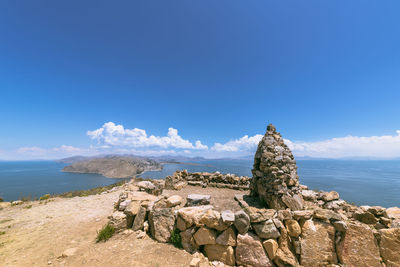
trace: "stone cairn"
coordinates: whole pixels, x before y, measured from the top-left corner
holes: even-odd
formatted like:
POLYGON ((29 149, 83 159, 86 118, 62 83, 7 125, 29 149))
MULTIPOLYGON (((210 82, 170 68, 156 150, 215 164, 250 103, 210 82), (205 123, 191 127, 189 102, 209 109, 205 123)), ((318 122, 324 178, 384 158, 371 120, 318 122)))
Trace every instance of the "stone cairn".
POLYGON ((303 210, 303 203, 296 163, 290 150, 284 142, 280 134, 272 124, 269 124, 265 135, 259 143, 254 160, 254 164, 252 172, 253 176, 250 187, 252 196, 259 196, 260 200, 265 203, 270 208, 279 210, 288 208, 291 210, 303 210))

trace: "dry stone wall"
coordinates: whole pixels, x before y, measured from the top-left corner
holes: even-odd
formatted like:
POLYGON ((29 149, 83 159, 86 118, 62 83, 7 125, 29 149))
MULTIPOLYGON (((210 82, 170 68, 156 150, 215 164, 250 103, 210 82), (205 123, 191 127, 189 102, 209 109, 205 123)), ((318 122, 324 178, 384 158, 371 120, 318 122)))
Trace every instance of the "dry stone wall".
POLYGON ((210 173, 206 172, 200 172, 190 173, 185 170, 180 171, 178 170, 171 176, 166 177, 165 184, 165 189, 173 189, 178 190, 188 185, 206 187, 226 188, 238 190, 248 190, 250 185, 251 178, 244 176, 238 176, 234 174, 223 174, 219 172, 210 173))
MULTIPOLYGON (((235 199, 242 209, 234 213, 230 210, 217 210, 209 204, 211 196, 190 194, 184 199, 177 195, 167 197, 162 195, 157 196, 150 194, 153 187, 150 183, 137 184, 133 181, 125 185, 125 190, 115 204, 115 211, 110 218, 110 223, 119 231, 131 229, 137 232, 141 237, 147 234, 159 242, 170 242, 179 236, 182 248, 190 253, 203 253, 212 261, 218 261, 230 266, 311 266, 346 266, 350 267, 367 266, 400 266, 400 208, 395 207, 386 209, 378 206, 364 206, 358 207, 341 200, 337 192, 314 191, 299 183, 295 163, 292 155, 273 126, 268 126, 267 132, 258 148, 253 169, 254 176, 251 182, 251 196, 238 192, 235 199)), ((179 190, 191 182, 202 182, 201 186, 208 186, 213 183, 240 186, 248 186, 250 182, 247 178, 228 175, 201 173, 191 174, 181 170, 165 180, 165 186, 179 190)), ((163 182, 158 181, 154 188, 160 188, 163 182)))

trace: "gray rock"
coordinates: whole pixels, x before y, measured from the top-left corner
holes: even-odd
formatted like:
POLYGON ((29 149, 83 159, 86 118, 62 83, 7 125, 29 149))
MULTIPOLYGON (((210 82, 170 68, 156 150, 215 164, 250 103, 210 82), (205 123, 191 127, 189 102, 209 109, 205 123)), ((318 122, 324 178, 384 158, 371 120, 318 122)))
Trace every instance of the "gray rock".
POLYGON ((162 209, 157 209, 150 211, 149 216, 150 231, 152 236, 158 241, 161 242, 168 242, 169 240, 174 227, 175 221, 175 217, 171 209, 169 208, 160 208, 162 209))
POLYGON ((256 233, 260 238, 267 239, 273 238, 274 239, 278 238, 280 235, 280 233, 271 219, 261 223, 257 223, 252 225, 256 233))
POLYGON ((242 234, 246 233, 248 230, 250 226, 250 219, 248 215, 242 210, 239 211, 235 213, 235 218, 234 225, 239 233, 242 234))
POLYGON ((221 212, 221 218, 224 223, 234 223, 235 219, 235 214, 230 210, 225 210, 221 212))
POLYGON ((273 265, 269 258, 267 256, 264 249, 262 244, 260 238, 255 235, 251 233, 247 233, 243 235, 239 234, 237 237, 236 258, 236 264, 239 266, 265 267, 272 267, 273 265))
POLYGON ((302 190, 302 195, 305 200, 313 201, 317 200, 318 197, 318 193, 312 190, 302 190))
POLYGON ((152 182, 148 181, 142 181, 137 184, 137 185, 141 191, 142 190, 146 191, 149 190, 154 190, 156 187, 155 186, 152 182))
POLYGON ((336 230, 337 231, 342 232, 346 232, 347 228, 347 224, 343 221, 336 221, 332 223, 334 227, 336 230))
POLYGON ((206 205, 210 204, 210 202, 211 196, 209 195, 191 194, 187 196, 187 201, 186 206, 193 206, 206 205))
POLYGON ((147 208, 143 206, 141 206, 133 222, 132 229, 134 231, 142 230, 143 228, 144 223, 147 211, 147 208))

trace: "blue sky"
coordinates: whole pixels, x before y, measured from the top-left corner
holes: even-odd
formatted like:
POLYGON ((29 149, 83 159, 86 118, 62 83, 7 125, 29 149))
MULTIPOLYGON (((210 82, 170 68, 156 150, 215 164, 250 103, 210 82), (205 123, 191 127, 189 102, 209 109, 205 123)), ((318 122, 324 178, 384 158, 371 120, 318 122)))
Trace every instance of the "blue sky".
POLYGON ((173 153, 213 157, 251 155, 268 122, 274 123, 297 155, 334 157, 359 156, 400 157, 400 104, 400 21, 398 1, 207 1, 36 1, 0 1, 0 115, 0 159, 54 158, 76 154, 116 153, 161 154, 173 153))

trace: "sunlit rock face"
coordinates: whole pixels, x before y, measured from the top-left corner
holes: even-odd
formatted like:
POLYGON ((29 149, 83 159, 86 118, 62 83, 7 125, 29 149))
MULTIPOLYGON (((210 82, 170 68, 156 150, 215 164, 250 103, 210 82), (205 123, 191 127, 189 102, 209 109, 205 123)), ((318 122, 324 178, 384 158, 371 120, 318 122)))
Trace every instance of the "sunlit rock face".
POLYGON ((303 210, 303 200, 299 183, 299 178, 297 172, 297 167, 293 155, 290 150, 285 144, 283 139, 272 124, 268 124, 266 133, 258 145, 257 151, 255 155, 252 173, 253 177, 250 188, 252 196, 258 196, 269 208, 280 209, 303 210))

